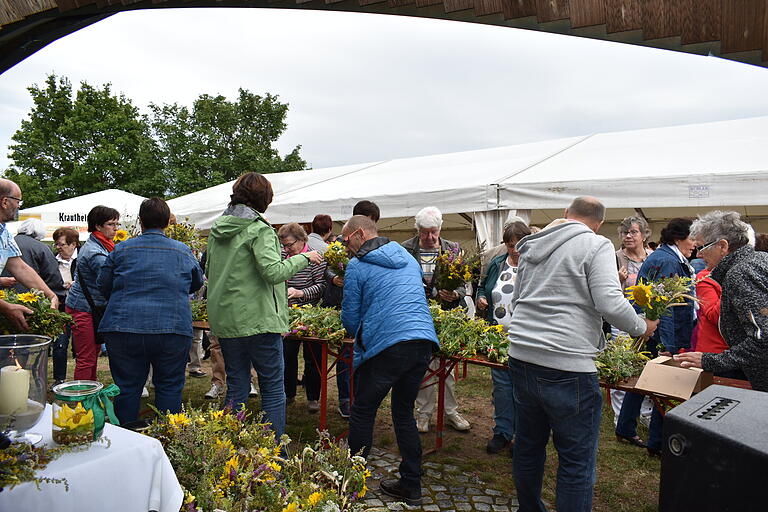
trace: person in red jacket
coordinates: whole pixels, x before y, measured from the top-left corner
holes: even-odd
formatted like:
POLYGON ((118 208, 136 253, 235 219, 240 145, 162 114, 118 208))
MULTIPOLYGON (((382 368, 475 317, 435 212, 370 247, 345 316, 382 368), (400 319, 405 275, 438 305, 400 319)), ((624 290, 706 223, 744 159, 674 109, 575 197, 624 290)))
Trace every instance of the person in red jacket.
POLYGON ((705 269, 699 272, 696 277, 696 294, 699 299, 698 322, 697 330, 698 334, 696 350, 701 352, 720 353, 729 347, 720 333, 718 325, 720 314, 720 308, 721 286, 710 276, 711 266, 708 265, 705 269))

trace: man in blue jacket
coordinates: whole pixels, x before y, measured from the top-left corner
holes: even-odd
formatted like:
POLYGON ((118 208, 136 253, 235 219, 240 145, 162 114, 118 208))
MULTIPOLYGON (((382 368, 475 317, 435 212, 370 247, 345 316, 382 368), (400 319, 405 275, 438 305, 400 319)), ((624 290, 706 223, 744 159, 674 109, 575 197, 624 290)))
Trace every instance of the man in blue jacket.
POLYGON ((341 318, 346 330, 355 336, 354 359, 357 387, 350 418, 349 444, 352 454, 361 453, 366 458, 372 445, 374 423, 379 405, 391 389, 391 410, 395 434, 402 459, 399 469, 401 479, 383 480, 379 485, 383 492, 410 505, 419 505, 421 501, 421 445, 413 413, 414 402, 433 351, 438 347, 438 341, 423 289, 421 269, 415 259, 398 244, 378 235, 375 223, 366 216, 356 215, 347 222, 342 231, 343 242, 355 256, 348 265, 345 275, 341 318))

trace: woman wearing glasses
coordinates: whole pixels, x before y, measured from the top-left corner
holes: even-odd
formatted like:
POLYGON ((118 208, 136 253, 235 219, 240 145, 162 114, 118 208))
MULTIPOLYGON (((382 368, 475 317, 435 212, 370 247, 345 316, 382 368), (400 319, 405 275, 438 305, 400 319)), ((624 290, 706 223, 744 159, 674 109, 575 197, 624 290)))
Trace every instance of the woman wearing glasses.
POLYGON ((74 380, 96 380, 96 369, 100 345, 95 333, 107 302, 97 287, 96 280, 108 254, 114 249, 115 244, 113 240, 119 225, 119 212, 112 208, 100 205, 93 208, 88 214, 87 219, 90 236, 78 253, 77 266, 73 281, 66 298, 66 312, 73 316, 75 323, 72 328, 75 351, 77 355, 74 376, 74 380))
MULTIPOLYGON (((638 280, 649 282, 668 277, 679 276, 694 278, 695 273, 688 261, 695 247, 695 239, 690 235, 691 219, 673 218, 661 232, 661 244, 644 262, 638 274, 638 280)), ((659 344, 663 345, 666 355, 675 354, 681 349, 689 348, 694 321, 693 304, 689 302, 685 305, 673 308, 671 315, 662 317, 657 330, 647 343, 647 350, 655 355, 659 344)), ((643 399, 642 395, 627 392, 623 403, 616 427, 616 437, 637 444, 641 442, 637 436, 637 421, 643 399)), ((649 455, 658 456, 661 450, 662 416, 655 407, 652 413, 647 446, 649 455)))
POLYGON ((719 327, 728 348, 719 353, 688 352, 674 356, 685 367, 696 367, 719 374, 735 370, 742 370, 755 390, 768 392, 768 353, 765 349, 765 340, 768 335, 768 283, 765 277, 768 273, 768 253, 756 251, 749 243, 749 226, 741 220, 737 212, 713 211, 697 218, 692 227, 692 232, 703 244, 699 252, 712 267, 711 278, 722 286, 719 327))
MULTIPOLYGON (((307 341, 303 342, 284 340, 284 360, 285 364, 284 383, 287 403, 291 403, 295 400, 298 376, 298 350, 303 344, 304 374, 303 380, 308 402, 307 406, 310 413, 319 412, 320 385, 320 379, 318 368, 321 358, 321 347, 318 343, 307 341)), ((326 285, 324 274, 326 267, 326 262, 312 263, 286 281, 288 302, 289 306, 317 305, 323 297, 326 285)), ((290 223, 282 226, 278 231, 278 237, 283 250, 283 257, 288 258, 312 251, 307 243, 308 236, 304 229, 297 223, 290 223)))
POLYGON ((651 234, 651 231, 646 220, 638 216, 631 216, 624 218, 619 226, 618 231, 621 241, 621 248, 616 251, 617 265, 619 269, 619 279, 623 290, 636 284, 638 274, 642 265, 647 258, 653 251, 646 247, 646 243, 651 234))

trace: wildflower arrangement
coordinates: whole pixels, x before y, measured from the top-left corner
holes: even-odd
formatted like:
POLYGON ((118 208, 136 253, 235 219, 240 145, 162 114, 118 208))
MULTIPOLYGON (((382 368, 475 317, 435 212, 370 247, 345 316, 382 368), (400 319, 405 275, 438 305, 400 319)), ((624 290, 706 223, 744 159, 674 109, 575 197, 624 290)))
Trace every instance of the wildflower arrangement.
POLYGON ((290 330, 288 334, 301 337, 312 337, 321 338, 331 343, 338 344, 347 335, 340 318, 340 311, 333 308, 323 307, 308 305, 301 306, 293 305, 289 310, 290 330))
POLYGON ((471 358, 479 356, 487 357, 490 361, 504 363, 507 358, 507 336, 502 326, 498 325, 491 325, 482 318, 468 318, 465 310, 458 308, 444 311, 436 301, 430 301, 430 308, 439 342, 441 354, 445 356, 471 358))
POLYGON ((165 230, 165 234, 170 238, 181 242, 185 244, 191 249, 194 254, 198 255, 203 253, 207 246, 207 241, 196 228, 194 224, 189 222, 187 217, 184 222, 169 225, 165 230))
POLYGON ((366 480, 370 475, 361 457, 351 457, 348 450, 340 447, 327 433, 323 433, 315 447, 305 446, 301 452, 291 456, 283 456, 290 440, 286 435, 278 443, 266 422, 251 419, 247 411, 216 410, 187 409, 177 414, 161 415, 144 433, 161 441, 186 496, 181 511, 198 512, 211 512, 218 509, 233 512, 259 511, 272 512, 343 512, 355 510, 366 491, 366 480))
POLYGON ((613 384, 641 374, 646 362, 649 360, 650 352, 639 351, 637 341, 625 334, 621 334, 615 337, 608 339, 605 350, 599 354, 595 361, 598 371, 598 377, 609 384, 613 384))
POLYGON ((117 230, 115 236, 114 234, 113 240, 116 244, 124 241, 130 238, 131 238, 127 230, 123 229, 119 229, 120 230, 117 230))
POLYGON ((345 271, 349 261, 349 257, 347 249, 342 244, 340 241, 333 241, 328 247, 324 255, 324 259, 332 271, 338 276, 342 277, 345 275, 345 271))
POLYGON ((438 290, 453 290, 476 277, 480 267, 480 256, 478 252, 470 255, 456 245, 446 251, 442 251, 438 256, 436 260, 435 275, 435 284, 438 290))
POLYGON ((208 322, 207 302, 205 298, 201 298, 190 299, 190 303, 192 315, 192 320, 195 321, 208 322))
POLYGON ((626 294, 631 303, 641 308, 646 317, 650 320, 657 320, 664 316, 672 314, 670 308, 676 306, 686 305, 688 301, 698 301, 695 297, 690 294, 695 283, 691 278, 679 276, 673 276, 645 283, 642 279, 634 286, 628 287, 626 294))
MULTIPOLYGON (((72 324, 73 320, 70 315, 52 308, 50 301, 41 291, 34 289, 28 292, 18 293, 12 289, 0 290, 0 299, 13 304, 19 304, 31 309, 33 313, 25 317, 29 328, 24 334, 33 334, 47 336, 54 339, 63 332, 66 325, 72 324)), ((0 314, 0 334, 20 334, 21 332, 8 320, 0 314)))

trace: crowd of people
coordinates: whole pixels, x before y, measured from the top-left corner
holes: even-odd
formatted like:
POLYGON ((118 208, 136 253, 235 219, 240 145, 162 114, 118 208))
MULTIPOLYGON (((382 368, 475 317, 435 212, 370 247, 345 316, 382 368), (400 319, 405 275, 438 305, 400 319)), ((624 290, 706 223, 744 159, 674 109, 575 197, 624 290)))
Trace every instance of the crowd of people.
MULTIPOLYGON (((252 171, 235 181, 228 207, 211 227, 206 253, 199 255, 164 234, 173 216, 162 198, 146 199, 137 215, 142 234, 116 245, 113 240, 121 218, 116 209, 97 205, 87 215, 89 239, 80 247, 77 230, 62 228, 53 233, 56 256, 41 242, 45 231, 40 221, 25 221, 14 240, 4 227, 22 205, 21 190, 13 181, 0 180, 0 286, 39 290, 76 320, 53 344, 54 381, 65 380, 70 335, 76 357, 74 379, 95 380, 100 345, 105 343, 112 377, 120 390, 114 409, 122 424, 137 421, 143 388, 150 373, 158 410, 179 412, 186 375, 204 377, 199 363, 201 332, 193 332, 189 296, 207 296, 213 378, 206 398, 224 398, 223 403, 237 409, 259 392, 265 417, 278 439, 286 430, 286 405, 295 401, 299 384, 303 384, 309 413, 320 410, 320 347, 316 342, 287 339, 289 306, 318 305, 340 308, 342 324, 356 342, 344 348, 355 372, 341 360, 336 364, 340 415, 349 419, 350 451, 367 456, 373 444, 374 421, 382 400, 390 393, 393 427, 402 458, 399 479, 381 481, 382 491, 412 505, 421 503, 421 446, 418 432, 428 432, 435 407, 435 387, 428 378, 437 362, 432 356, 439 344, 427 302, 435 298, 446 309, 476 305, 478 315, 504 328, 509 340, 509 367, 492 369, 494 426, 485 450, 492 455, 510 447, 520 511, 546 511, 541 495, 546 447, 551 436, 558 454, 556 509, 561 512, 591 510, 602 404, 595 360, 609 336, 622 332, 647 339, 648 352, 672 356, 685 367, 699 367, 725 377, 747 379, 755 390, 768 391, 768 370, 762 336, 768 327, 768 236, 755 234, 736 212, 714 211, 693 219, 674 218, 661 230, 659 245, 652 244, 650 226, 642 216, 629 216, 619 224, 620 248, 598 233, 605 219, 605 207, 594 197, 576 197, 561 217, 540 230, 514 218, 504 228, 502 244, 485 252, 480 280, 451 290, 438 288, 437 260, 442 251, 458 251, 458 244, 442 237, 443 214, 436 207, 425 207, 415 215, 416 236, 400 244, 378 234, 379 206, 361 200, 337 237, 330 216, 317 214, 308 234, 300 224, 288 223, 276 230, 264 215, 274 195, 268 178, 252 171), (691 277, 691 294, 698 297, 658 320, 648 320, 629 303, 624 292, 639 282, 674 276, 691 277), (345 245, 351 257, 344 276, 336 275, 322 257, 333 240, 345 245), (303 352, 303 377, 299 376, 298 351, 303 352)), ((648 442, 638 436, 637 421, 643 418, 643 395, 613 393, 616 438, 660 455, 663 416, 651 407, 648 442)), ((472 425, 459 411, 454 379, 446 381, 445 423, 462 432, 472 425)), ((0 300, 0 312, 23 330, 28 308, 0 300)))

